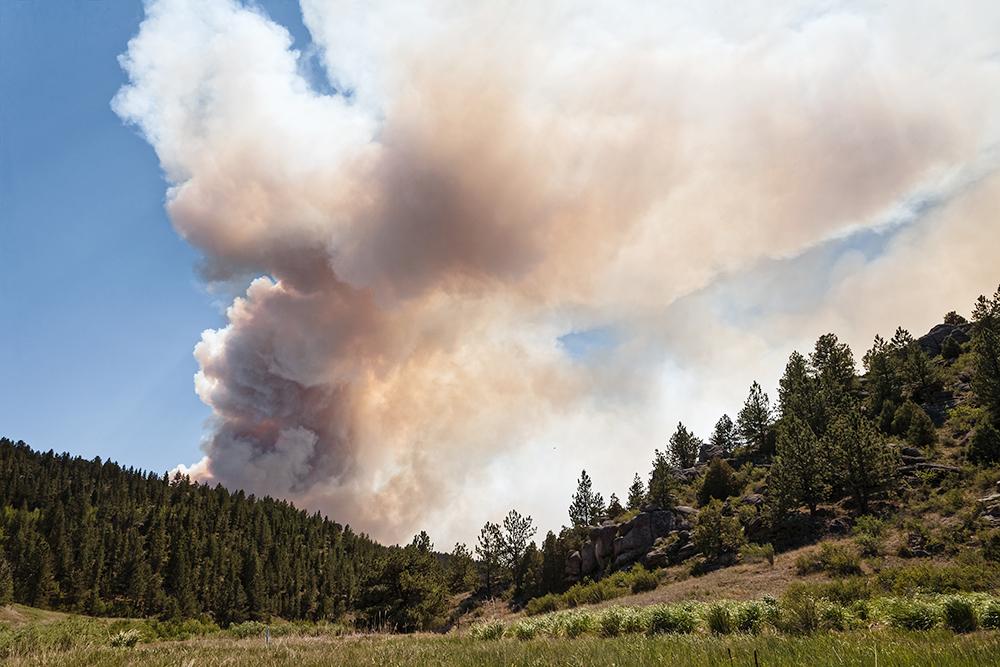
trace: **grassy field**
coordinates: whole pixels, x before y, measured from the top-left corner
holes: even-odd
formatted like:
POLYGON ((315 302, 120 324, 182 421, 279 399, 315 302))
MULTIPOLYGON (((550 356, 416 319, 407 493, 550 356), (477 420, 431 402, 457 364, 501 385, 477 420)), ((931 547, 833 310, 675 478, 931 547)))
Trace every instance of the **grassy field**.
POLYGON ((1000 631, 986 630, 956 634, 943 625, 924 631, 908 631, 887 627, 876 630, 820 631, 801 636, 782 634, 765 626, 758 635, 715 635, 702 621, 687 634, 598 636, 593 630, 578 637, 554 636, 491 639, 471 635, 350 635, 336 625, 273 624, 271 644, 265 644, 259 625, 247 624, 223 630, 212 625, 190 621, 176 624, 124 619, 99 619, 47 612, 17 606, 0 609, 0 663, 13 666, 30 665, 293 665, 300 667, 315 665, 661 665, 682 666, 755 665, 936 665, 940 666, 1000 664, 1000 631))
POLYGON ((772 666, 876 665, 880 666, 935 665, 939 667, 1000 664, 1000 638, 994 632, 956 636, 946 631, 907 633, 864 633, 824 634, 801 638, 773 636, 720 638, 711 636, 640 637, 479 641, 461 637, 415 636, 399 637, 291 637, 275 640, 267 647, 262 641, 215 638, 141 644, 131 648, 113 648, 106 646, 80 646, 63 651, 49 650, 8 658, 7 665, 294 665, 301 667, 316 665, 481 665, 492 666, 529 665, 659 665, 686 666, 755 665, 772 666))

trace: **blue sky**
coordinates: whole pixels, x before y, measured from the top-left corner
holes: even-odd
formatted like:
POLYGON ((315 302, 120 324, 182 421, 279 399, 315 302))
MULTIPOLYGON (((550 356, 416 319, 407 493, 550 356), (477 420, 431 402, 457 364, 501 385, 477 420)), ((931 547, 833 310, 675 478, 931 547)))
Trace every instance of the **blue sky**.
MULTIPOLYGON (((165 186, 155 154, 146 142, 113 113, 108 103, 126 79, 116 60, 143 19, 142 2, 119 0, 112 2, 0 2, 0 256, 4 270, 0 282, 0 370, 0 434, 25 441, 35 447, 111 459, 160 471, 200 457, 198 445, 209 410, 196 397, 191 379, 197 368, 191 353, 201 331, 224 322, 215 298, 206 292, 196 275, 197 254, 172 229, 163 208, 165 186)), ((301 39, 304 33, 295 2, 265 3, 265 8, 301 39)))

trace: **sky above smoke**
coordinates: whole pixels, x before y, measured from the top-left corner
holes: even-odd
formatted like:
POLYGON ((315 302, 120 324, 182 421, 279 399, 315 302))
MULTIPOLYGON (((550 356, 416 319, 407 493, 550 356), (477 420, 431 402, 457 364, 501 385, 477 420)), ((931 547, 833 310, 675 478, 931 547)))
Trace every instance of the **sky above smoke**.
POLYGON ((771 389, 791 349, 803 349, 825 331, 836 331, 861 355, 874 334, 904 325, 920 334, 953 307, 963 310, 1000 280, 1000 7, 995 3, 766 2, 366 3, 302 0, 302 15, 313 42, 305 52, 293 50, 290 34, 255 6, 222 0, 155 0, 121 61, 130 81, 112 101, 121 119, 136 126, 156 152, 169 185, 165 205, 178 233, 202 253, 201 275, 215 290, 232 296, 227 326, 201 334, 195 390, 213 412, 199 462, 184 468, 197 478, 291 499, 389 542, 404 541, 423 527, 443 549, 514 507, 547 529, 559 528, 579 470, 586 467, 605 496, 623 491, 681 419, 704 436, 722 411, 734 416, 754 378, 771 389))

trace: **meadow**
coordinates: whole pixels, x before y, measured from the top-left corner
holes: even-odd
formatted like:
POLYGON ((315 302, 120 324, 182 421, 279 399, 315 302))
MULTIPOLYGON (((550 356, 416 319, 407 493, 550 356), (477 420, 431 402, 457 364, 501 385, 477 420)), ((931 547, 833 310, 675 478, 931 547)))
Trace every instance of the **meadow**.
POLYGON ((917 599, 883 598, 868 600, 863 605, 789 599, 578 609, 506 621, 486 621, 463 633, 398 635, 349 633, 343 626, 329 624, 279 623, 270 625, 270 641, 265 640, 265 625, 251 622, 222 629, 209 622, 102 619, 40 611, 23 607, 7 607, 7 620, 0 620, 0 662, 6 665, 446 665, 749 665, 983 665, 1000 663, 1000 601, 990 595, 936 595, 917 599))

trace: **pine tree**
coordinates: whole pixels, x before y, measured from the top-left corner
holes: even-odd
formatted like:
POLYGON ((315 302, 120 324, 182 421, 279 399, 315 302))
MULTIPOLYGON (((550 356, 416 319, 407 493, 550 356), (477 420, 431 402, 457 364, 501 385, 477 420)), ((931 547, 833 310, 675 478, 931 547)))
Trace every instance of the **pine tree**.
POLYGON ((624 509, 615 493, 612 492, 607 509, 607 516, 612 519, 624 513, 625 509, 624 509))
POLYGON ((696 525, 693 532, 692 540, 696 548, 710 560, 714 560, 728 554, 735 554, 745 542, 742 526, 736 517, 723 515, 722 504, 719 500, 712 499, 699 513, 696 525))
POLYGON ((447 568, 447 577, 449 592, 456 593, 472 590, 476 582, 475 571, 475 564, 471 553, 464 544, 457 543, 449 556, 447 568))
POLYGON ((605 510, 603 499, 599 493, 594 493, 592 480, 585 470, 583 470, 577 484, 577 491, 573 496, 569 510, 569 514, 572 526, 578 528, 598 523, 605 510))
POLYGON ((769 476, 769 489, 784 507, 804 505, 809 508, 810 516, 815 515, 818 504, 828 498, 831 488, 832 472, 825 447, 806 423, 797 417, 791 416, 781 418, 777 426, 776 455, 769 476))
POLYGON ((958 358, 962 352, 961 344, 956 340, 954 336, 949 334, 942 343, 941 350, 941 354, 943 358, 950 361, 958 358))
POLYGON ((772 415, 768 397, 757 382, 753 382, 747 399, 738 416, 737 427, 744 444, 753 450, 763 453, 770 453, 773 447, 772 428, 772 415))
POLYGON ((827 414, 832 414, 840 411, 853 397, 855 391, 856 373, 854 357, 848 345, 840 342, 835 334, 829 333, 818 338, 813 352, 810 356, 810 363, 820 388, 827 414))
POLYGON ((989 420, 985 419, 976 427, 970 442, 968 456, 969 461, 978 465, 993 465, 1000 461, 1000 432, 989 420))
POLYGON ((646 501, 651 505, 664 509, 668 509, 674 505, 674 494, 677 483, 675 478, 673 469, 665 453, 657 449, 654 453, 654 458, 646 496, 646 501))
POLYGON ((563 590, 566 556, 565 541, 559 538, 550 530, 546 535, 542 548, 542 564, 541 587, 540 594, 556 592, 563 590))
POLYGON ((629 489, 628 500, 628 510, 638 510, 642 508, 646 500, 646 494, 644 485, 638 473, 635 473, 633 482, 629 489))
POLYGON ((702 444, 699 438, 695 436, 679 421, 677 427, 669 441, 671 462, 676 468, 684 469, 693 467, 697 462, 697 457, 702 444))
POLYGON ((903 381, 898 368, 899 364, 893 345, 887 342, 879 336, 875 336, 872 348, 865 355, 863 360, 867 373, 867 387, 868 391, 867 404, 868 414, 878 421, 880 429, 885 433, 891 432, 891 425, 895 412, 902 401, 903 381))
POLYGON ((989 411, 994 425, 1000 427, 1000 286, 991 298, 980 296, 975 305, 973 313, 973 327, 972 346, 974 369, 972 381, 973 389, 982 405, 989 411))
POLYGON ((515 592, 518 596, 522 591, 523 575, 522 560, 527 546, 537 531, 530 516, 522 516, 515 510, 511 510, 503 520, 502 555, 505 567, 512 573, 515 592))
POLYGON ((795 418, 805 423, 816 433, 824 433, 826 426, 827 416, 819 382, 813 375, 805 358, 799 352, 793 352, 790 356, 782 376, 779 381, 778 398, 778 410, 781 418, 795 418))
POLYGON ((879 491, 888 487, 895 480, 899 466, 899 456, 895 449, 889 446, 884 437, 857 409, 845 413, 832 424, 826 439, 827 448, 835 453, 836 469, 840 485, 850 493, 863 513, 867 512, 870 499, 879 491))
POLYGON ((497 582, 504 547, 502 534, 498 524, 487 522, 481 530, 475 550, 478 558, 485 587, 488 596, 492 597, 494 593, 494 587, 497 582))
POLYGON ((727 414, 723 414, 715 424, 709 443, 714 451, 718 452, 723 457, 729 457, 739 444, 739 435, 735 425, 731 419, 727 414))

